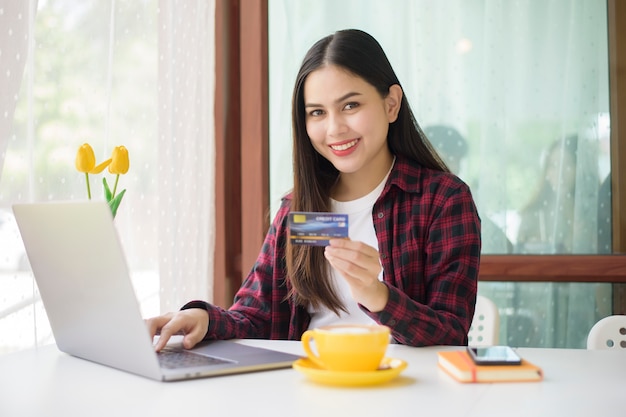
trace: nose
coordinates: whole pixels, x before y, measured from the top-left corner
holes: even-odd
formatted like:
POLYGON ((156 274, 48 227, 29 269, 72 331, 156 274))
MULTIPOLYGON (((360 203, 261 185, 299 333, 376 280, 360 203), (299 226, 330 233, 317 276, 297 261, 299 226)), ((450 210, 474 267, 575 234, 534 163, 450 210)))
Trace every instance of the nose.
POLYGON ((335 113, 329 113, 327 120, 328 121, 327 128, 327 134, 332 137, 340 136, 348 131, 348 127, 344 118, 341 114, 335 113))

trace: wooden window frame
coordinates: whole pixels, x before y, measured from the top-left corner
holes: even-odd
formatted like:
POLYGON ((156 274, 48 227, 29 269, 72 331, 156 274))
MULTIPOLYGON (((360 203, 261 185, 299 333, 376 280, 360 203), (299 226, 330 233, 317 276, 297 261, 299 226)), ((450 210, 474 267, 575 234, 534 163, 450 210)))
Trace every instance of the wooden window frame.
MULTIPOLYGON (((245 0, 245 8, 240 0, 216 0, 216 60, 217 64, 216 101, 216 138, 217 142, 216 185, 216 242, 214 279, 215 285, 215 303, 227 308, 242 279, 254 264, 269 225, 269 162, 268 23, 268 0, 245 0)), ((626 182, 618 182, 617 178, 626 178, 626 133, 621 133, 620 120, 626 120, 626 25, 617 25, 619 21, 626 22, 626 2, 607 0, 608 20, 611 137, 613 236, 613 255, 482 255, 479 280, 484 281, 549 282, 611 282, 614 288, 614 313, 624 314, 626 310, 626 254, 626 216, 621 215, 619 208, 626 207, 626 182)))

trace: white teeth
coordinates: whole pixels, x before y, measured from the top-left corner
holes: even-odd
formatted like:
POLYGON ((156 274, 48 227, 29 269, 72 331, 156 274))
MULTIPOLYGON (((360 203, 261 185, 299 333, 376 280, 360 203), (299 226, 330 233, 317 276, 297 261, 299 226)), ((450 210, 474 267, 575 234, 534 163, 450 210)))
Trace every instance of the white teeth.
POLYGON ((346 150, 354 146, 355 146, 358 141, 357 139, 354 140, 348 143, 340 145, 331 145, 331 147, 333 150, 342 151, 346 150))

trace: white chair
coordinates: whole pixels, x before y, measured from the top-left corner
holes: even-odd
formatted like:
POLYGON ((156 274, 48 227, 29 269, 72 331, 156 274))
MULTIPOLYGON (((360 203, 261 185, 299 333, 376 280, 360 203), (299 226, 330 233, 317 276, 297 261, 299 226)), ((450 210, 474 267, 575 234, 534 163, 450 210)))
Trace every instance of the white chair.
POLYGON ((599 350, 600 349, 623 349, 626 353, 626 315, 612 315, 599 320, 589 331, 587 339, 587 349, 599 350))
POLYGON ((468 345, 476 347, 498 345, 499 335, 500 318, 498 309, 496 305, 493 301, 486 297, 478 295, 476 301, 476 305, 472 323, 468 335, 468 345))

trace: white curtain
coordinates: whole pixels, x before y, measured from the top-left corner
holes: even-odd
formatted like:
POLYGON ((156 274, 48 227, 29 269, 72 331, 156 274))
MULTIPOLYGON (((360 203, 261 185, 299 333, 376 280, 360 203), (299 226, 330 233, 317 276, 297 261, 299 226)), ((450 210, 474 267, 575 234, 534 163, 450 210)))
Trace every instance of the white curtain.
MULTIPOLYGON (((114 146, 123 145, 129 150, 130 171, 119 179, 119 188, 127 190, 115 219, 142 312, 145 317, 176 309, 190 298, 212 299, 214 146, 213 129, 214 55, 214 1, 201 0, 184 2, 157 0, 132 1, 106 0, 91 2, 75 0, 19 1, 0 0, 0 183, 0 354, 52 342, 52 337, 11 211, 11 205, 17 202, 87 199, 85 178, 73 168, 77 148, 86 141, 93 146, 98 161, 108 158, 114 146)), ((106 172, 91 179, 93 199, 103 199, 102 178, 106 172)))
POLYGON ((12 2, 8 0, 1 0, 0 5, 0 52, 0 172, 1 173, 12 128, 14 112, 28 55, 29 40, 33 40, 30 31, 32 25, 31 11, 34 11, 34 2, 23 1, 19 2, 12 2))
MULTIPOLYGON (((356 28, 372 33, 386 51, 419 122, 426 131, 457 132, 464 145, 439 143, 435 132, 431 138, 444 158, 461 158, 456 173, 470 185, 483 221, 483 253, 601 253, 610 248, 610 214, 603 214, 603 208, 610 207, 609 195, 601 192, 600 181, 609 174, 608 135, 608 62, 606 1, 534 0, 523 1, 479 0, 392 0, 385 2, 375 0, 313 1, 270 0, 270 161, 272 213, 276 211, 282 194, 291 187, 290 165, 284 163, 291 160, 290 125, 284 115, 290 114, 290 95, 299 65, 307 49, 317 40, 339 29, 356 28), (543 238, 529 236, 534 246, 520 241, 529 222, 524 217, 539 218, 527 209, 549 170, 557 190, 540 197, 540 207, 548 206, 543 238), (567 147, 559 146, 556 158, 548 158, 550 145, 571 135, 578 139, 572 167, 567 147), (575 177, 575 188, 565 187, 567 177, 575 177)), ((503 316, 502 341, 516 346, 584 347, 584 338, 593 323, 611 311, 610 284, 481 283, 478 290, 496 301, 503 316)))
POLYGON ((159 245, 159 270, 161 274, 161 311, 177 310, 184 303, 193 299, 213 300, 213 267, 215 206, 214 201, 215 150, 214 129, 214 83, 215 75, 214 24, 215 6, 214 1, 179 2, 160 0, 159 43, 159 222, 166 233, 159 245))

